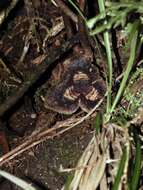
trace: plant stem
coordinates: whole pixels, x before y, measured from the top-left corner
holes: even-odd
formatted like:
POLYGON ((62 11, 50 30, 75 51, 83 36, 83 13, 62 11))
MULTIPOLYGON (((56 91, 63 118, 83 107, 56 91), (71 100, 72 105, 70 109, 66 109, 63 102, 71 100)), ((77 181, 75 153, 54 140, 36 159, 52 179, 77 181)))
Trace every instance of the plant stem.
MULTIPOLYGON (((105 45, 107 55, 108 65, 108 88, 107 103, 106 112, 109 113, 111 108, 111 97, 112 81, 112 55, 110 46, 110 42, 109 35, 108 31, 105 31, 103 34, 105 45)), ((105 4, 104 0, 98 0, 99 9, 101 13, 105 12, 105 7, 104 3, 105 4)), ((105 21, 105 25, 107 22, 108 21, 105 21)))
POLYGON ((135 23, 134 26, 135 27, 135 31, 131 41, 131 45, 130 49, 131 49, 129 61, 128 61, 126 70, 125 70, 123 79, 122 80, 120 87, 114 101, 110 111, 110 115, 113 112, 122 94, 126 84, 128 78, 134 62, 136 53, 138 37, 138 23, 135 23))

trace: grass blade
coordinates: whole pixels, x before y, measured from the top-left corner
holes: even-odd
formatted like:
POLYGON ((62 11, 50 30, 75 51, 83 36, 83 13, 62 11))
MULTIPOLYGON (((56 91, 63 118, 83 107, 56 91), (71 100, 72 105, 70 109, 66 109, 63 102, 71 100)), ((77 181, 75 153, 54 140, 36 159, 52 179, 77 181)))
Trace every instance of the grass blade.
POLYGON ((121 96, 126 85, 127 80, 129 76, 131 70, 134 62, 135 60, 136 52, 137 48, 138 36, 138 25, 139 23, 137 22, 133 24, 135 25, 133 26, 135 30, 133 30, 134 32, 134 36, 132 38, 131 43, 131 47, 130 47, 131 49, 129 61, 128 61, 126 70, 125 70, 123 79, 122 80, 120 87, 114 101, 110 111, 110 115, 113 112, 121 96))
POLYGON ((130 189, 133 190, 137 190, 138 186, 139 178, 140 178, 141 168, 141 159, 142 161, 141 153, 142 155, 141 150, 141 143, 139 137, 138 137, 136 145, 136 151, 135 162, 133 172, 134 170, 130 185, 130 189))
POLYGON ((30 185, 32 184, 29 184, 23 180, 15 176, 4 171, 0 170, 0 175, 5 178, 14 183, 18 186, 25 190, 37 190, 35 188, 30 185))
MULTIPOLYGON (((111 104, 111 97, 112 81, 112 71, 113 73, 112 68, 113 70, 112 65, 112 55, 110 45, 110 40, 108 31, 105 31, 103 34, 105 45, 107 57, 108 63, 108 88, 107 101, 106 112, 108 113, 110 112, 111 104)), ((104 0, 98 0, 98 2, 100 13, 104 13, 105 11, 105 4, 104 0)), ((107 23, 106 19, 105 21, 105 25, 107 23)), ((106 16, 105 14, 104 16, 106 16)))
POLYGON ((121 177, 122 177, 125 166, 125 165, 127 158, 127 149, 125 146, 123 153, 119 166, 119 167, 115 180, 115 182, 114 182, 112 190, 117 190, 121 181, 121 177))
POLYGON ((85 22, 86 24, 86 20, 87 21, 79 7, 71 0, 68 0, 69 2, 75 9, 78 13, 83 19, 85 22))

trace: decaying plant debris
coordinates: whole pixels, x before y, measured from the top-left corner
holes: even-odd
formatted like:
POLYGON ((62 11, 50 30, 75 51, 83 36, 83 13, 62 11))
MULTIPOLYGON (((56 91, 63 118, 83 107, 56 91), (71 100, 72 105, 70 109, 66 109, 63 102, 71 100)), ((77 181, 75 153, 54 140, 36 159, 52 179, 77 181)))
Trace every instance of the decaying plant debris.
MULTIPOLYGON (((143 114, 143 83, 142 54, 142 12, 143 2, 117 2, 76 0, 50 0, 24 0, 0 1, 0 125, 0 169, 12 174, 32 185, 34 189, 92 190, 123 189, 142 189, 143 185, 142 176, 142 166, 143 114)), ((15 185, 18 180, 10 182, 4 178, 0 178, 0 189, 17 190, 21 188, 15 185)))

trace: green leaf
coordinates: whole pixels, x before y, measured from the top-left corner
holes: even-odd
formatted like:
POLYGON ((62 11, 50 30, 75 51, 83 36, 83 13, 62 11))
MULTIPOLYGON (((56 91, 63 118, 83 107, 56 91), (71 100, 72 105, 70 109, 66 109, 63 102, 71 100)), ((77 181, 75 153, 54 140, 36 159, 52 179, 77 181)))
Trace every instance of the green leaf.
POLYGON ((97 114, 92 126, 96 129, 97 134, 100 132, 101 126, 103 122, 103 119, 101 113, 97 113, 97 114))

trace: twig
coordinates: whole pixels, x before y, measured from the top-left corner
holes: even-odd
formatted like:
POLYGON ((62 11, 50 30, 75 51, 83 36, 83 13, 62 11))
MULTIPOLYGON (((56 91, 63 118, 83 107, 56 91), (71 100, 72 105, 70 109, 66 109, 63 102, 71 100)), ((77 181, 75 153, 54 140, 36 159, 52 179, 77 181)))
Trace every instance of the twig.
POLYGON ((23 144, 22 144, 17 147, 0 158, 0 166, 1 166, 26 151, 42 142, 48 139, 50 139, 59 135, 76 126, 80 124, 92 115, 95 111, 101 104, 103 102, 104 98, 102 98, 94 108, 87 114, 83 117, 77 118, 71 118, 64 121, 58 122, 52 127, 50 129, 46 129, 46 130, 41 132, 41 131, 36 134, 32 134, 32 135, 27 138, 29 139, 25 139, 23 144))
POLYGON ((64 2, 61 0, 54 0, 58 6, 65 14, 66 15, 70 17, 72 21, 73 20, 76 24, 78 21, 78 19, 75 13, 72 12, 68 7, 69 6, 66 6, 64 2))
POLYGON ((1 11, 0 12, 0 27, 4 21, 8 16, 12 9, 15 7, 19 0, 12 0, 12 1, 8 7, 8 8, 1 11))
MULTIPOLYGON (((17 147, 0 158, 0 166, 1 166, 5 163, 6 163, 16 157, 21 154, 27 150, 31 148, 48 139, 50 139, 54 137, 59 135, 58 131, 57 133, 56 131, 69 125, 69 126, 74 122, 79 120, 79 118, 75 118, 73 121, 71 118, 61 122, 57 122, 53 127, 47 130, 40 132, 37 134, 36 134, 29 136, 29 138, 24 140, 24 143, 23 143, 17 147)), ((61 130, 60 132, 62 132, 61 130)))

